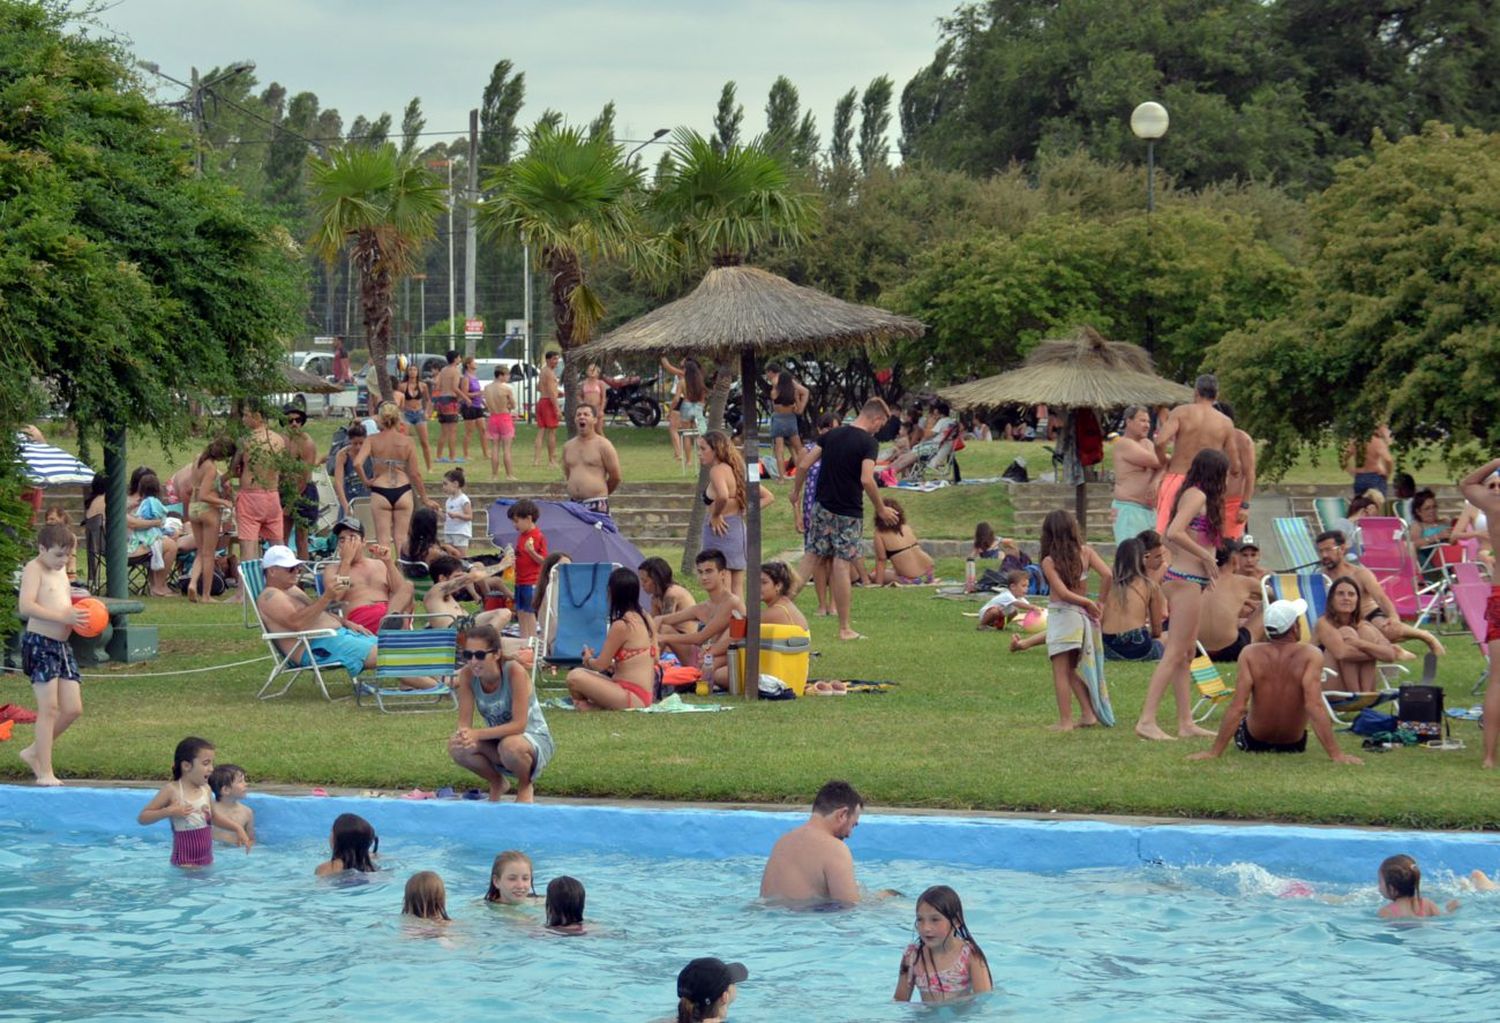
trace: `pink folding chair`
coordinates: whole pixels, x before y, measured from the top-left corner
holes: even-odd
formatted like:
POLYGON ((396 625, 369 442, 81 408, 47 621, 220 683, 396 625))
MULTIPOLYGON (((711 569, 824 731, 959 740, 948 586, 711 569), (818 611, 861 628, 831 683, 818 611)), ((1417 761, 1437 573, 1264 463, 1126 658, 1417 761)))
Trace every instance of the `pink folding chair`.
POLYGON ((1370 570, 1391 600, 1402 619, 1418 619, 1422 611, 1418 596, 1420 578, 1406 522, 1396 517, 1366 517, 1359 520, 1363 546, 1359 562, 1370 570))
POLYGON ((1486 685, 1489 671, 1488 626, 1487 609, 1492 587, 1485 583, 1459 582, 1453 586, 1453 597, 1468 630, 1486 659, 1486 663, 1473 690, 1475 694, 1482 692, 1486 685))

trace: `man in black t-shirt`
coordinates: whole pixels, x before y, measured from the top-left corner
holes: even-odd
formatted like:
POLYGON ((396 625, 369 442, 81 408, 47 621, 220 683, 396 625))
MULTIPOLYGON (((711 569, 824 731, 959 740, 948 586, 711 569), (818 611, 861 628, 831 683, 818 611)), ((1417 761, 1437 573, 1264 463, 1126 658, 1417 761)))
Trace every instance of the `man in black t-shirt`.
POLYGON ((833 601, 838 614, 840 639, 849 640, 863 638, 850 627, 850 559, 860 555, 863 521, 863 495, 868 494, 879 519, 894 523, 899 515, 884 505, 874 479, 874 467, 878 446, 874 436, 890 417, 888 407, 879 398, 867 401, 852 425, 836 427, 820 439, 821 459, 811 517, 807 525, 807 550, 816 556, 830 576, 833 601))

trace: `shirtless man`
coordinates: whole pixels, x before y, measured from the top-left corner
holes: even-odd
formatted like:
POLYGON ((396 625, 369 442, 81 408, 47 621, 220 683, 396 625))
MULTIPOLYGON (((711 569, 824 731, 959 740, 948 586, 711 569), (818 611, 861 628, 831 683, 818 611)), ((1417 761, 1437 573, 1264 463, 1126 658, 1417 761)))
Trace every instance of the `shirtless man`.
POLYGON ((1177 495, 1189 466, 1200 451, 1207 448, 1223 451, 1228 458, 1231 480, 1241 472, 1236 445, 1232 444, 1233 423, 1213 406, 1218 396, 1217 380, 1211 373, 1197 377, 1193 402, 1173 409, 1157 433, 1155 447, 1158 458, 1164 466, 1157 480, 1156 530, 1165 536, 1177 495), (1170 460, 1166 453, 1171 446, 1170 460))
POLYGON ((241 561, 259 559, 261 539, 277 545, 283 542, 283 514, 279 492, 280 476, 278 461, 287 448, 286 439, 268 427, 262 414, 253 407, 247 406, 241 419, 248 432, 240 444, 230 474, 238 478, 239 486, 234 505, 241 561))
POLYGON ((575 412, 576 436, 563 445, 562 466, 569 499, 601 514, 609 515, 609 495, 620 486, 621 474, 618 455, 612 443, 598 433, 598 412, 592 405, 580 402, 575 412))
POLYGON ((539 466, 544 437, 548 454, 548 466, 556 464, 556 436, 560 421, 560 389, 557 372, 560 355, 557 351, 548 351, 538 378, 538 396, 535 409, 537 432, 534 444, 533 466, 539 466))
POLYGON ((345 618, 372 633, 379 632, 381 621, 389 614, 402 614, 412 611, 414 586, 400 571, 391 548, 365 544, 364 526, 358 518, 346 517, 334 525, 333 530, 337 543, 338 563, 326 566, 323 578, 325 592, 341 581, 347 580, 344 602, 347 608, 345 618))
POLYGON ((494 380, 484 388, 483 395, 484 406, 488 413, 486 431, 491 440, 490 459, 492 480, 497 476, 502 458, 502 446, 505 475, 507 480, 516 480, 512 460, 512 446, 515 435, 514 414, 517 406, 514 392, 509 383, 509 369, 502 364, 494 369, 494 380))
MULTIPOLYGON (((1500 459, 1493 459, 1458 482, 1465 499, 1487 517, 1489 539, 1493 550, 1500 552, 1500 496, 1500 491, 1491 491, 1487 485, 1489 478, 1500 466, 1500 459)), ((1500 741, 1500 657, 1490 656, 1489 661, 1489 674, 1483 705, 1483 768, 1493 768, 1496 764, 1497 741, 1500 741)), ((1487 622, 1486 641, 1493 644, 1500 635, 1500 586, 1492 589, 1487 606, 1486 618, 1487 622)))
POLYGON ((701 666, 704 678, 720 688, 727 688, 729 683, 727 662, 730 624, 736 617, 744 618, 746 611, 744 603, 733 591, 730 585, 731 577, 723 551, 703 550, 696 556, 695 565, 697 579, 707 595, 706 600, 685 610, 656 618, 659 644, 680 653, 691 653, 693 648, 708 647, 701 666), (696 630, 687 632, 667 631, 673 627, 688 625, 698 623, 696 630))
POLYGON ((501 562, 489 569, 479 564, 468 570, 458 558, 448 555, 439 556, 430 564, 430 575, 434 583, 423 598, 424 611, 429 615, 428 625, 433 628, 448 628, 462 621, 466 627, 470 618, 475 625, 490 625, 498 631, 503 630, 512 618, 512 612, 504 608, 472 614, 456 599, 460 592, 482 593, 488 591, 493 577, 500 575, 514 564, 514 554, 507 551, 501 562))
MULTIPOLYGON (((332 612, 332 605, 344 599, 350 589, 346 579, 332 579, 317 598, 309 598, 298 585, 303 563, 286 545, 276 545, 268 548, 262 561, 266 585, 256 604, 266 629, 271 632, 292 633, 320 630, 334 630, 336 635, 311 640, 310 645, 319 663, 338 661, 354 675, 375 667, 377 638, 367 629, 332 612)), ((277 639, 276 644, 283 653, 291 653, 298 642, 292 639, 277 639)))
MULTIPOLYGON (((1240 468, 1238 474, 1232 470, 1227 482, 1223 534, 1226 539, 1238 540, 1244 533, 1248 520, 1250 503, 1256 484, 1256 453, 1254 441, 1247 432, 1236 427, 1232 431, 1232 443, 1240 468)), ((1219 402, 1214 406, 1234 424, 1234 413, 1229 403, 1219 402)))
POLYGON ((1346 537, 1335 529, 1318 534, 1315 542, 1321 568, 1330 581, 1344 577, 1352 578, 1361 591, 1360 619, 1373 623, 1386 639, 1397 646, 1397 659, 1401 661, 1414 660, 1416 656, 1399 645, 1408 640, 1419 640, 1427 645, 1432 655, 1446 654, 1444 646, 1433 634, 1406 624, 1401 619, 1392 600, 1369 568, 1347 561, 1346 537))
POLYGON ((1198 640, 1209 654, 1211 660, 1218 663, 1232 663, 1237 661, 1240 653, 1262 633, 1260 618, 1261 589, 1258 579, 1228 573, 1222 569, 1227 559, 1221 554, 1220 574, 1214 585, 1204 592, 1198 628, 1198 640), (1247 604, 1252 607, 1249 618, 1243 617, 1247 604))
POLYGON ((1258 581, 1268 573, 1260 566, 1259 558, 1261 553, 1258 543, 1253 536, 1247 533, 1243 535, 1238 550, 1234 555, 1233 570, 1235 574, 1254 579, 1258 581))
POLYGON ((1299 623, 1308 608, 1304 600, 1274 602, 1265 610, 1264 619, 1268 642, 1249 645, 1239 656, 1237 684, 1212 748, 1189 756, 1189 761, 1219 758, 1232 739, 1245 752, 1304 752, 1309 723, 1328 755, 1336 763, 1360 765, 1361 759, 1342 752, 1337 745, 1322 696, 1321 677, 1324 659, 1318 648, 1298 641, 1299 623))
POLYGON ((1156 516, 1153 497, 1154 475, 1162 464, 1153 445, 1147 441, 1151 424, 1150 411, 1143 406, 1134 405, 1126 408, 1123 431, 1113 444, 1113 463, 1115 479, 1112 507, 1112 517, 1115 541, 1117 545, 1147 529, 1154 528, 1156 516))
POLYGON ((1346 447, 1343 454, 1343 467, 1353 475, 1353 495, 1357 497, 1373 488, 1383 495, 1388 494, 1388 480, 1394 467, 1393 457, 1390 448, 1391 433, 1387 425, 1382 424, 1376 428, 1372 436, 1362 444, 1352 441, 1346 447))
POLYGON ((849 906, 857 905, 862 897, 854 875, 853 858, 845 843, 857 825, 864 800, 848 782, 830 780, 817 792, 808 821, 782 836, 774 845, 764 870, 760 890, 761 899, 798 903, 821 903, 834 902, 849 906))
POLYGON ((440 425, 440 434, 437 446, 436 462, 459 462, 457 442, 457 425, 460 419, 460 411, 462 370, 457 349, 446 352, 446 365, 438 373, 431 387, 432 402, 440 425), (448 457, 443 457, 444 444, 447 445, 448 457))
POLYGON ((319 500, 317 486, 311 481, 312 473, 319 463, 315 443, 306 431, 307 415, 302 409, 288 405, 283 410, 288 428, 286 439, 288 450, 302 464, 296 473, 295 483, 299 498, 294 510, 283 512, 283 537, 291 534, 295 525, 297 552, 300 559, 307 560, 309 535, 316 526, 319 512, 319 500))

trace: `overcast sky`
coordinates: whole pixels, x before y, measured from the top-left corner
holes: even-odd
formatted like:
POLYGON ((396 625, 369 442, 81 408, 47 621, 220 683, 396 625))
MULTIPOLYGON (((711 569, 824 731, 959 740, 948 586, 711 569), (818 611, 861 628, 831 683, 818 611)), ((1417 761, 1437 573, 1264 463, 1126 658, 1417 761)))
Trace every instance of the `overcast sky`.
MULTIPOLYGON (((938 41, 937 19, 951 13, 958 0, 744 0, 736 5, 693 0, 559 0, 549 3, 489 0, 123 0, 101 17, 128 39, 138 57, 185 81, 192 65, 202 69, 253 59, 259 81, 317 93, 322 107, 337 107, 347 128, 357 114, 391 113, 397 125, 409 98, 420 95, 429 131, 462 133, 497 60, 507 57, 527 76, 523 125, 551 106, 572 122, 585 123, 611 98, 617 105, 617 136, 646 138, 656 128, 687 124, 708 131, 719 91, 726 79, 737 81, 747 136, 763 128, 766 93, 777 75, 785 73, 798 88, 804 108, 813 110, 825 147, 834 104, 841 94, 886 73, 894 80, 896 101, 910 75, 931 60, 938 41)), ((889 143, 894 150, 900 129, 894 101, 889 143)))

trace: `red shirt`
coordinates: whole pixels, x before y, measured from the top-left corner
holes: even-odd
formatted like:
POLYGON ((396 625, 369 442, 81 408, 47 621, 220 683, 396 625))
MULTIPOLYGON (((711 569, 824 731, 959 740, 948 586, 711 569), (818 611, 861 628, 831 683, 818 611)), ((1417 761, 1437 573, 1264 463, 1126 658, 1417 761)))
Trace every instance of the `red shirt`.
POLYGON ((540 562, 533 559, 525 553, 526 543, 530 541, 538 558, 545 560, 548 554, 545 536, 538 527, 533 528, 517 537, 516 548, 515 580, 517 585, 534 585, 539 582, 541 566, 540 562))

